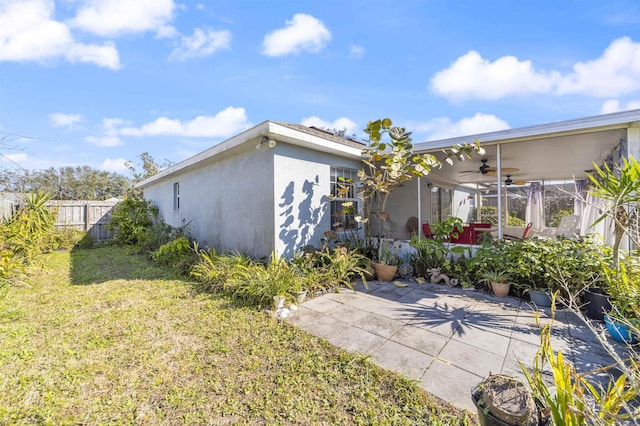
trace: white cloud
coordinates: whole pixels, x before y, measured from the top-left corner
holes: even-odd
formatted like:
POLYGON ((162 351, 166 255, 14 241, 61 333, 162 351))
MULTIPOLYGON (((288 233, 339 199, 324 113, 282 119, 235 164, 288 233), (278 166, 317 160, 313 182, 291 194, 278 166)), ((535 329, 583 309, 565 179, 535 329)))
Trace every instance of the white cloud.
POLYGON ((113 43, 107 42, 101 45, 77 43, 66 25, 52 19, 55 7, 54 2, 50 0, 10 0, 0 2, 0 61, 43 61, 61 57, 70 62, 94 63, 100 66, 112 69, 119 69, 120 65, 118 52, 113 43))
POLYGON ((97 146, 106 147, 111 147, 123 145, 122 140, 118 137, 119 127, 128 124, 126 121, 118 118, 105 118, 102 120, 103 128, 103 134, 100 136, 89 136, 85 138, 86 141, 97 146))
POLYGON ((332 122, 324 120, 316 116, 310 116, 312 117, 303 118, 300 123, 305 126, 311 127, 311 126, 324 129, 331 130, 335 129, 340 131, 346 128, 345 135, 350 135, 359 131, 357 124, 353 121, 346 117, 342 117, 337 119, 332 122))
POLYGON ((252 125, 247 119, 246 113, 244 108, 236 108, 230 106, 213 116, 198 116, 192 120, 183 122, 177 119, 173 119, 166 117, 160 117, 152 122, 145 124, 138 128, 134 127, 126 127, 119 129, 119 135, 136 136, 176 136, 199 137, 227 137, 232 136, 241 131, 245 130, 252 125))
POLYGON ((349 56, 351 57, 358 58, 363 56, 365 52, 365 51, 364 47, 357 45, 351 45, 349 48, 349 56))
POLYGON ((540 73, 532 67, 531 61, 519 61, 515 56, 504 56, 492 62, 482 58, 478 52, 472 50, 458 59, 448 68, 437 73, 431 80, 431 88, 434 93, 448 98, 457 99, 475 98, 484 99, 499 99, 510 95, 540 93, 550 92, 553 87, 553 82, 557 77, 555 73, 551 74, 540 73))
POLYGON ((477 113, 472 117, 464 118, 457 122, 453 122, 447 117, 436 118, 425 123, 411 124, 410 128, 415 130, 416 132, 429 134, 425 140, 435 140, 446 139, 455 137, 496 131, 509 129, 510 127, 508 123, 494 115, 490 114, 477 113))
POLYGON ((128 169, 125 164, 127 160, 120 158, 116 159, 106 158, 102 163, 99 168, 106 171, 111 172, 121 173, 128 172, 128 169))
POLYGON ((640 89, 640 43, 635 43, 628 37, 622 37, 612 42, 605 50, 602 56, 594 60, 576 63, 573 67, 573 73, 564 76, 559 82, 557 89, 557 94, 568 94, 572 93, 587 94, 600 97, 605 97, 623 95, 640 89))
POLYGON ((160 36, 174 33, 168 23, 172 20, 175 7, 174 0, 84 0, 75 17, 70 22, 72 26, 100 36, 115 36, 129 33, 156 32, 160 36))
POLYGON ((61 113, 52 113, 48 115, 51 126, 56 127, 62 128, 63 127, 69 130, 74 130, 79 128, 79 123, 84 119, 83 114, 61 113))
POLYGON ((16 153, 12 154, 1 154, 0 156, 0 160, 1 158, 3 162, 13 163, 14 164, 19 164, 24 163, 27 159, 28 157, 26 153, 16 153))
POLYGON ((519 59, 513 56, 504 56, 492 62, 481 57, 478 52, 471 51, 460 57, 447 68, 435 74, 431 81, 431 89, 433 93, 455 100, 468 99, 500 99, 508 96, 528 94, 553 94, 557 95, 576 94, 599 97, 606 97, 622 95, 640 90, 640 43, 635 43, 628 37, 623 37, 613 41, 599 58, 574 64, 571 72, 565 73, 556 70, 548 71, 540 71, 535 69, 531 61, 519 59))
POLYGON ((311 15, 299 13, 294 15, 293 20, 287 20, 284 28, 277 29, 266 35, 263 41, 263 49, 262 53, 267 56, 282 56, 302 51, 317 52, 321 50, 331 38, 331 34, 321 21, 311 15))
POLYGON ((218 31, 208 30, 204 31, 198 28, 196 28, 191 36, 181 37, 181 41, 179 46, 173 50, 169 57, 170 60, 175 60, 182 61, 188 59, 207 56, 212 54, 221 49, 230 49, 231 34, 228 30, 218 31))
POLYGON ((621 105, 619 100, 606 100, 603 105, 600 112, 601 114, 605 114, 636 109, 640 109, 640 101, 630 101, 625 105, 621 105))

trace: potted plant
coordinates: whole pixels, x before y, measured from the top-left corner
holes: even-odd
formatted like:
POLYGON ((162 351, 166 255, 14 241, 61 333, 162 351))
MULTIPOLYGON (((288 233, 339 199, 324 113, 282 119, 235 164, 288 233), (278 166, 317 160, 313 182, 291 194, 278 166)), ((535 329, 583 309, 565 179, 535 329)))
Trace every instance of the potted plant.
POLYGON ((607 265, 603 265, 603 273, 607 282, 611 300, 612 308, 610 312, 605 313, 604 318, 605 324, 608 330, 614 339, 620 343, 633 344, 638 343, 638 337, 632 330, 633 327, 637 330, 640 325, 640 265, 630 257, 626 257, 616 268, 612 268, 607 265))
POLYGON ((400 259, 398 255, 398 248, 394 246, 392 242, 384 239, 379 239, 377 261, 374 265, 375 272, 379 280, 384 281, 392 281, 397 272, 400 259))
POLYGON ((501 297, 507 297, 509 293, 511 284, 509 274, 504 270, 498 268, 494 266, 493 268, 489 268, 482 271, 481 276, 482 277, 481 281, 490 285, 493 292, 496 296, 501 297))

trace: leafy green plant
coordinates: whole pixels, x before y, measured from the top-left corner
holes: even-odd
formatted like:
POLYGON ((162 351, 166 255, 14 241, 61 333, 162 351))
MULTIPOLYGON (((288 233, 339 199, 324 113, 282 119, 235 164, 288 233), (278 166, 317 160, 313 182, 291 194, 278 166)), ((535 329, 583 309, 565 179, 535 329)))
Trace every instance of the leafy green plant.
POLYGON ((136 198, 128 197, 116 205, 111 214, 111 221, 106 224, 106 228, 114 232, 113 242, 125 245, 134 245, 144 240, 149 230, 153 226, 158 214, 158 208, 150 201, 136 198))
POLYGON ((252 262, 248 256, 237 253, 235 254, 221 254, 215 249, 198 251, 199 261, 192 266, 190 274, 197 280, 195 287, 202 291, 217 294, 225 294, 231 296, 233 292, 233 288, 230 281, 238 265, 248 267, 252 262))
POLYGON ((627 232, 630 221, 629 211, 637 207, 640 200, 640 165, 631 155, 629 160, 623 158, 623 165, 612 169, 606 164, 601 168, 594 163, 595 174, 587 174, 593 185, 589 192, 609 203, 607 210, 594 222, 592 226, 599 223, 608 217, 613 218, 615 237, 613 247, 613 261, 616 266, 619 260, 619 249, 622 238, 627 232))
POLYGON ((194 243, 193 249, 190 241, 185 237, 179 237, 164 244, 152 254, 152 259, 159 263, 173 268, 184 274, 188 274, 193 264, 198 261, 198 257, 197 253, 198 249, 197 244, 194 243))
POLYGON ((617 309, 612 312, 613 316, 621 316, 628 321, 640 323, 640 266, 638 257, 629 256, 624 258, 619 264, 617 268, 610 267, 607 262, 602 262, 602 268, 607 290, 611 298, 611 302, 617 309))
POLYGON ((487 269, 481 272, 481 282, 488 283, 511 283, 511 278, 507 271, 494 266, 493 268, 487 269))
POLYGON ((389 195, 398 187, 417 177, 423 177, 429 174, 434 167, 441 168, 445 163, 453 164, 453 157, 462 161, 467 158, 471 158, 473 152, 483 155, 484 151, 477 140, 474 145, 468 144, 459 144, 443 151, 445 156, 441 161, 431 154, 414 154, 411 133, 402 127, 394 127, 392 122, 388 117, 369 122, 364 132, 368 135, 367 146, 362 152, 364 167, 358 174, 360 189, 360 194, 364 203, 364 217, 355 218, 365 224, 365 237, 371 237, 371 216, 377 219, 379 227, 378 231, 388 235, 398 226, 391 219, 386 209, 389 195), (378 204, 374 213, 374 202, 378 204))
POLYGON ((434 239, 441 241, 449 241, 450 237, 456 238, 460 235, 458 234, 463 231, 463 223, 461 219, 454 216, 452 216, 442 221, 434 223, 431 226, 432 231, 434 239))
MULTIPOLYGON (((551 322, 542 327, 540 338, 540 347, 535 357, 531 373, 524 364, 520 362, 521 369, 535 397, 543 405, 543 414, 551 419, 552 424, 559 425, 610 424, 619 424, 623 421, 631 419, 633 413, 626 413, 622 410, 624 406, 638 396, 638 388, 631 384, 627 375, 623 373, 614 381, 610 382, 606 390, 600 392, 584 375, 577 372, 573 363, 565 360, 561 350, 554 351, 551 342, 551 333, 555 311, 557 293, 552 296, 552 305, 551 322), (553 388, 547 384, 545 371, 547 364, 551 369, 553 380, 553 388)), ((539 317, 535 317, 539 325, 539 317)))
POLYGON ((398 247, 394 245, 392 241, 389 241, 384 239, 380 239, 378 245, 377 263, 388 265, 398 265, 401 259, 398 255, 398 247))

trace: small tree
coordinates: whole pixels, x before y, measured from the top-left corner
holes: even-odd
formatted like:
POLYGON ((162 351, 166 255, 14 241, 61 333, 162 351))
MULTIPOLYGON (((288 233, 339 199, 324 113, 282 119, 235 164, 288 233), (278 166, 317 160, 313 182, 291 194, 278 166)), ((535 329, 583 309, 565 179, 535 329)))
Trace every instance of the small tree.
POLYGON ((368 146, 362 152, 364 167, 358 174, 360 186, 359 191, 364 203, 364 217, 355 217, 358 221, 364 224, 366 237, 370 237, 370 218, 375 216, 385 232, 393 232, 397 226, 391 219, 386 210, 388 198, 394 189, 415 178, 427 176, 433 168, 441 168, 445 163, 453 165, 453 157, 461 161, 472 158, 473 151, 479 155, 484 154, 484 150, 480 145, 478 140, 473 144, 456 144, 448 150, 443 150, 444 158, 439 160, 432 154, 414 154, 411 133, 402 127, 392 127, 392 122, 388 117, 374 121, 370 121, 364 131, 368 136, 368 146), (379 208, 376 212, 372 211, 375 201, 379 208), (389 138, 388 142, 383 140, 386 134, 389 138))
POLYGON ((615 236, 613 248, 613 263, 617 267, 619 260, 619 249, 622 238, 629 230, 632 215, 636 213, 640 199, 640 165, 631 155, 629 160, 623 158, 623 165, 612 169, 606 164, 601 168, 594 163, 595 174, 587 174, 593 185, 589 192, 593 195, 609 203, 603 214, 596 220, 592 226, 598 224, 607 217, 611 217, 614 223, 614 232, 615 236))

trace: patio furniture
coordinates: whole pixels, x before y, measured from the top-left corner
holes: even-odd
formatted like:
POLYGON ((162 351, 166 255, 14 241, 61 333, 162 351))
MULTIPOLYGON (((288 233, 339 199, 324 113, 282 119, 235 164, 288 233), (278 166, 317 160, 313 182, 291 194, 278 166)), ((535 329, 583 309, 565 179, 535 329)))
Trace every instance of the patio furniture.
POLYGON ((457 237, 451 236, 449 242, 457 244, 475 244, 476 239, 474 229, 474 224, 464 225, 462 231, 457 233, 457 237))
POLYGON ((511 241, 525 240, 524 239, 528 238, 532 228, 532 222, 529 222, 525 228, 523 232, 523 233, 522 237, 518 237, 510 235, 503 235, 503 239, 511 241))
POLYGON ((490 234, 498 228, 493 227, 491 223, 473 223, 474 231, 474 238, 475 244, 480 244, 483 240, 483 234, 490 234))
POLYGON ((546 228, 542 231, 536 231, 536 236, 543 238, 557 239, 558 237, 569 238, 575 237, 579 236, 580 222, 580 215, 568 215, 562 217, 557 227, 555 228, 546 228))

